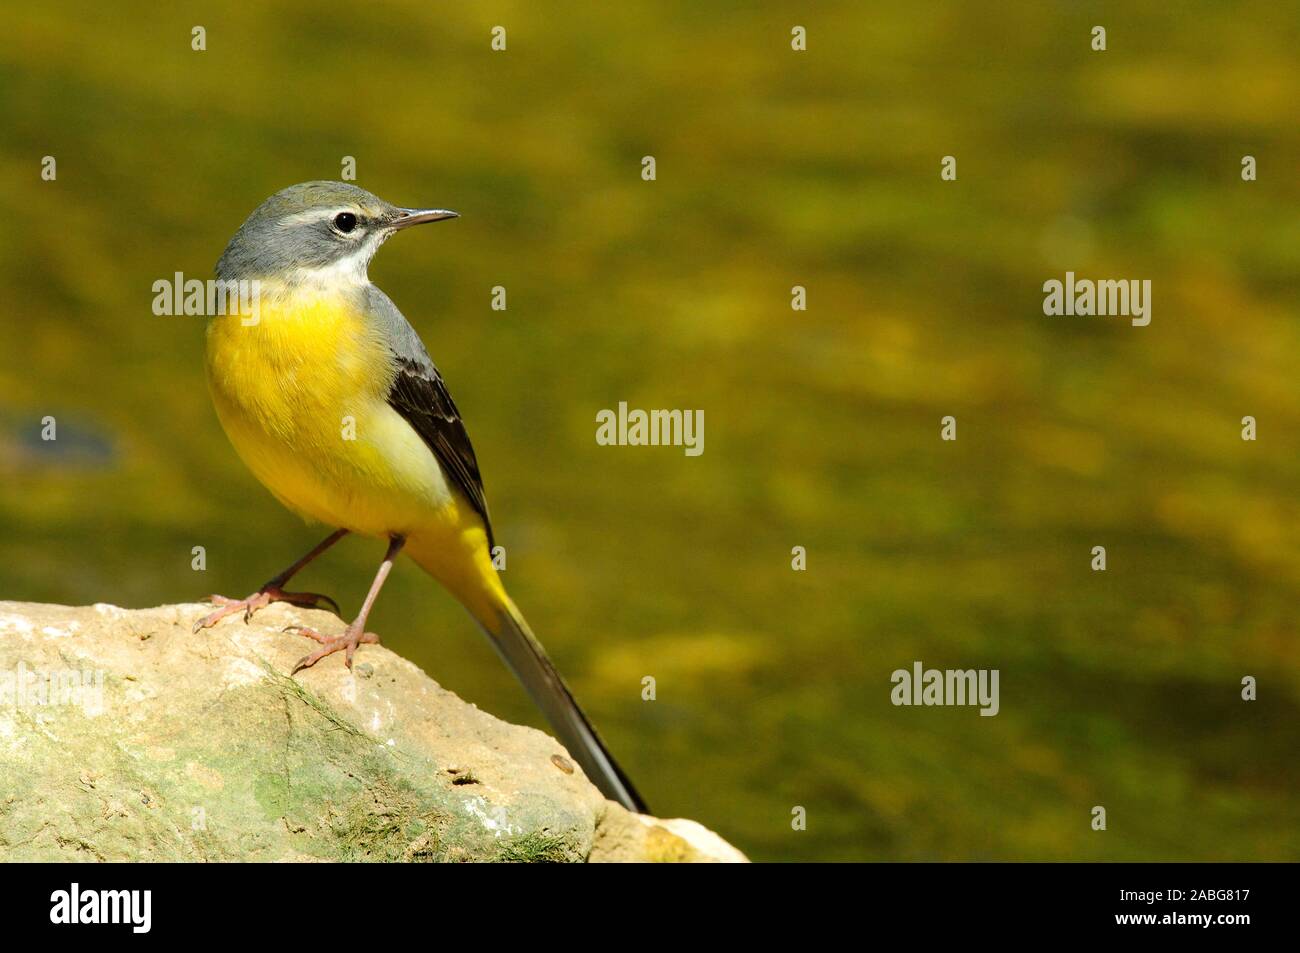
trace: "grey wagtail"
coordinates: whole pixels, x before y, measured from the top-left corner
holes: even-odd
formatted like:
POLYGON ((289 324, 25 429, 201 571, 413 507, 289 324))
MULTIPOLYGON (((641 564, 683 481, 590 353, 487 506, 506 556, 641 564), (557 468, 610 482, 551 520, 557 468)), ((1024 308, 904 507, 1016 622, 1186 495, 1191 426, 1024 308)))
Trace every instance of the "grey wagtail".
POLYGON ((504 588, 490 557, 493 538, 479 467, 462 418, 422 341, 392 301, 368 279, 368 265, 381 243, 410 226, 456 218, 451 210, 399 208, 360 188, 345 183, 311 182, 289 187, 267 199, 238 229, 216 266, 219 281, 257 281, 259 306, 255 322, 242 313, 208 317, 205 360, 212 398, 224 430, 251 472, 290 510, 336 529, 318 546, 246 599, 211 598, 221 607, 195 624, 197 631, 241 610, 246 617, 274 600, 306 605, 336 604, 327 597, 283 589, 293 575, 349 532, 387 540, 387 551, 357 618, 332 639, 304 626, 296 630, 321 646, 298 662, 294 673, 342 649, 349 668, 359 643, 379 641, 366 627, 367 617, 397 555, 404 551, 467 608, 547 717, 563 743, 602 792, 632 810, 646 812, 645 804, 610 754, 504 588))

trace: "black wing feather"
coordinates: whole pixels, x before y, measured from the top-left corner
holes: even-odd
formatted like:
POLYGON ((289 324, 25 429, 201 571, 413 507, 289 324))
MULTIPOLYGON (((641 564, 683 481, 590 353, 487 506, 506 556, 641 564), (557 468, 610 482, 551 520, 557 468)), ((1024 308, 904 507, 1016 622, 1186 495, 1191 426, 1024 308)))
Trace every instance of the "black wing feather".
POLYGON ((386 401, 409 423, 439 460, 448 476, 464 494, 482 519, 487 533, 489 548, 495 546, 481 477, 474 451, 464 424, 440 374, 431 362, 426 363, 393 354, 398 370, 386 401))

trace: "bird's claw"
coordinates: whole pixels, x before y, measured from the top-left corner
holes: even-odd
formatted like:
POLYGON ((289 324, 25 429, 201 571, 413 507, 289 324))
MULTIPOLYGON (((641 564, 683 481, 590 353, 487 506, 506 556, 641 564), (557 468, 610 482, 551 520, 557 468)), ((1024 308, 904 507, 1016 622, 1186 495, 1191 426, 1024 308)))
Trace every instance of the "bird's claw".
POLYGON ((297 633, 320 643, 321 648, 305 656, 297 662, 292 670, 291 675, 297 674, 301 670, 312 666, 322 659, 341 650, 345 650, 345 665, 351 670, 355 651, 361 643, 379 643, 378 635, 362 630, 354 624, 348 626, 342 635, 335 637, 327 637, 311 627, 298 625, 287 626, 283 631, 297 633))
POLYGON ((305 608, 322 608, 327 603, 337 615, 341 610, 337 603, 327 595, 316 593, 285 591, 274 585, 269 585, 244 599, 232 599, 219 595, 212 595, 206 600, 220 608, 196 622, 192 628, 194 634, 211 627, 225 617, 243 610, 245 624, 250 622, 255 612, 274 602, 285 602, 305 608))

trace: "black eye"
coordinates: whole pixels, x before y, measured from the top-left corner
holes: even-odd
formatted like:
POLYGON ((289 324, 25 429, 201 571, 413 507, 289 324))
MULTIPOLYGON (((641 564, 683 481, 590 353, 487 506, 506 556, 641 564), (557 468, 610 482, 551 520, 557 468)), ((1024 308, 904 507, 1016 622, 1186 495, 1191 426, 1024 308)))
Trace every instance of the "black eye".
POLYGON ((343 233, 350 233, 356 227, 357 219, 353 213, 347 212, 342 212, 335 216, 333 223, 338 230, 343 233))

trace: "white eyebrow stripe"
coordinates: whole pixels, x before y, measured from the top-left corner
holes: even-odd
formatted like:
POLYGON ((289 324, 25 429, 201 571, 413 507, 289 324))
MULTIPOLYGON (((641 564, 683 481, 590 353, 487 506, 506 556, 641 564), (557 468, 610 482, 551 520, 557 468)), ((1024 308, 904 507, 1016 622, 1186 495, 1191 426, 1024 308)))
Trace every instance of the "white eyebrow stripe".
POLYGON ((318 209, 297 213, 280 220, 279 224, 283 226, 290 226, 311 223, 332 218, 342 212, 349 212, 360 215, 352 208, 347 206, 331 209, 318 209))

